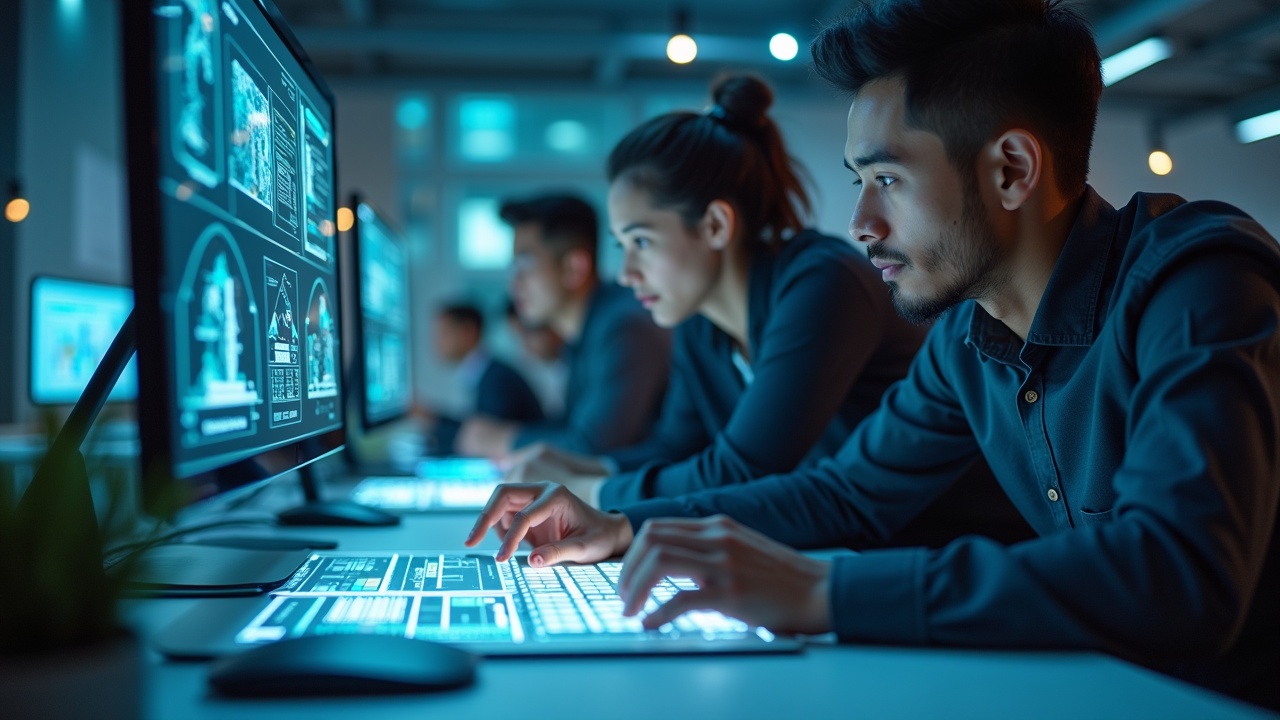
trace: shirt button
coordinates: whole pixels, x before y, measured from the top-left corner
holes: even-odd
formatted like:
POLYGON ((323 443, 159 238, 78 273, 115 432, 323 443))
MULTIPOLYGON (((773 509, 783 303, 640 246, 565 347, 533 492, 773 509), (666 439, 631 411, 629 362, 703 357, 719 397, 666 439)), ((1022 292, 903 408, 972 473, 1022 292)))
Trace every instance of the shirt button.
POLYGON ((1037 402, 1039 396, 1037 392, 1033 390, 1028 390, 1024 395, 1025 401, 1030 404, 1037 402))
POLYGON ((1050 488, 1047 492, 1047 496, 1050 502, 1057 502, 1059 498, 1059 494, 1056 489, 1050 488))

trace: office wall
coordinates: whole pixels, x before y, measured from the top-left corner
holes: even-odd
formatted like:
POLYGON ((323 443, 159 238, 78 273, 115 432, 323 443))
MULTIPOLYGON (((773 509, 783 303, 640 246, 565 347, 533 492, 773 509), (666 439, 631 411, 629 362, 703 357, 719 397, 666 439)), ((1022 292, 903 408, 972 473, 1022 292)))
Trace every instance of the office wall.
POLYGON ((32 419, 35 410, 27 402, 29 285, 33 276, 46 274, 115 283, 129 283, 125 225, 122 127, 119 74, 119 35, 116 0, 82 0, 78 2, 24 1, 22 10, 19 115, 18 171, 32 206, 29 219, 16 226, 15 282, 8 286, 15 320, 12 416, 19 421, 32 419))

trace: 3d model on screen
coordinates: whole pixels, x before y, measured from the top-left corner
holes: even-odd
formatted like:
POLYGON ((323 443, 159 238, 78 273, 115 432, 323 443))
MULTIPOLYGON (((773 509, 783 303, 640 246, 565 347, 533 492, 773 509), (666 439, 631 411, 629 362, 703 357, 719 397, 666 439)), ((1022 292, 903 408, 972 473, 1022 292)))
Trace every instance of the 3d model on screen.
POLYGON ((162 69, 169 74, 174 87, 172 94, 175 104, 176 127, 173 136, 173 151, 176 158, 193 180, 210 187, 218 186, 222 175, 222 160, 217 141, 219 136, 220 110, 217 66, 220 61, 218 23, 218 15, 211 0, 183 0, 181 5, 168 6, 170 33, 175 36, 172 46, 178 47, 177 35, 181 35, 181 52, 161 57, 162 69))
POLYGON ((317 279, 312 288, 306 327, 306 340, 308 351, 308 365, 307 394, 308 398, 320 398, 337 396, 337 337, 334 325, 335 321, 331 314, 327 288, 323 281, 317 279))
POLYGON ((216 223, 207 227, 193 248, 178 294, 176 349, 179 372, 187 377, 178 377, 185 443, 192 445, 254 432, 257 416, 254 408, 259 402, 259 368, 258 312, 249 290, 248 275, 237 244, 225 227, 216 223))

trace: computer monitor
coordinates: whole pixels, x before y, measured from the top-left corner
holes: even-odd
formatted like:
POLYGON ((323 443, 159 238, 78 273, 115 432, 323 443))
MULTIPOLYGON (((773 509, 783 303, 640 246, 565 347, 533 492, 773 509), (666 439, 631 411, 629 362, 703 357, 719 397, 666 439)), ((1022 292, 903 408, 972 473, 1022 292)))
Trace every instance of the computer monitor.
POLYGON ((357 385, 362 424, 365 433, 378 426, 403 418, 408 413, 412 400, 408 246, 403 236, 368 202, 354 195, 350 203, 355 210, 355 223, 352 229, 354 264, 354 294, 359 300, 359 311, 353 314, 356 347, 360 348, 354 381, 357 385))
MULTIPOLYGON (((29 396, 32 403, 39 406, 70 405, 76 402, 133 307, 133 291, 127 287, 46 276, 36 276, 30 286, 29 396)), ((107 399, 114 402, 132 402, 137 396, 137 362, 130 361, 107 399)))
POLYGON ((176 478, 188 501, 257 484, 342 449, 344 440, 338 259, 336 254, 334 99, 270 0, 148 0, 123 4, 130 211, 138 329, 138 367, 143 378, 138 399, 145 500, 176 478))

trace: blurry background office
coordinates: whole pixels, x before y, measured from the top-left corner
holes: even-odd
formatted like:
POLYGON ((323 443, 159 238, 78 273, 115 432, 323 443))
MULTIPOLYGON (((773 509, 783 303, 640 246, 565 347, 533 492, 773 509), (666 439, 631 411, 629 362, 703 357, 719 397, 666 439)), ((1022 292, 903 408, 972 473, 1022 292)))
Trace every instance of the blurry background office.
MULTIPOLYGON (((841 163, 847 102, 814 78, 807 65, 807 42, 821 22, 839 14, 847 3, 830 0, 701 0, 684 4, 629 0, 276 0, 337 96, 339 198, 359 190, 405 230, 412 244, 415 384, 419 400, 446 407, 455 402, 448 372, 431 351, 431 325, 440 302, 461 297, 479 300, 488 314, 491 341, 513 354, 518 351, 502 320, 511 235, 496 216, 499 199, 547 188, 576 189, 604 209, 603 161, 614 142, 641 120, 673 108, 705 108, 709 80, 723 69, 752 70, 767 78, 779 93, 774 112, 792 150, 813 175, 818 228, 843 235, 852 203, 851 177, 841 163), (677 65, 666 56, 669 37, 685 30, 698 45, 693 62, 677 65), (788 61, 788 41, 777 33, 788 33, 798 47, 788 61)), ((28 400, 28 297, 31 278, 45 274, 128 285, 118 0, 19 0, 6 4, 0 23, 0 194, 8 218, 0 225, 0 423, 27 422, 37 413, 28 400)), ((1265 133, 1267 117, 1280 129, 1280 3, 1273 0, 1091 0, 1078 4, 1095 25, 1103 57, 1113 56, 1092 156, 1091 183, 1116 205, 1141 189, 1228 201, 1257 217, 1272 234, 1280 234, 1280 137, 1243 141, 1265 133), (1121 79, 1122 63, 1144 53, 1157 63, 1121 79), (1162 157, 1148 157, 1156 147, 1168 153, 1173 171, 1157 176, 1162 157)), ((601 236, 603 271, 616 272, 618 258, 610 238, 601 236)))

